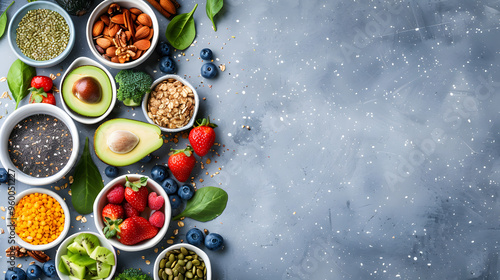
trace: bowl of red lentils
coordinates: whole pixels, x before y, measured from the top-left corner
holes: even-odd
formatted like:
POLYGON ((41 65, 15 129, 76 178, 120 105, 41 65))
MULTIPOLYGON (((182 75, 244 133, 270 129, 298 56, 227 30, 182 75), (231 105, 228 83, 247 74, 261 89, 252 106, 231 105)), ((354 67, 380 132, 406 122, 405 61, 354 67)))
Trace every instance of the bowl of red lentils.
POLYGON ((16 195, 15 200, 15 205, 9 208, 7 212, 7 228, 15 233, 15 240, 17 244, 29 250, 35 250, 37 251, 50 249, 54 247, 64 240, 70 228, 70 213, 67 205, 63 199, 57 194, 51 190, 40 188, 31 188, 16 195))

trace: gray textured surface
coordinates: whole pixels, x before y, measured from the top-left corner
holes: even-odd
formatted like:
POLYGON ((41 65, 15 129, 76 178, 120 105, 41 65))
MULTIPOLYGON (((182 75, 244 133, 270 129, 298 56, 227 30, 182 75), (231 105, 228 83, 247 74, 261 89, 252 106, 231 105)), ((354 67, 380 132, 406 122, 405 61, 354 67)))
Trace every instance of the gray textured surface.
MULTIPOLYGON (((177 243, 193 225, 223 234, 226 241, 225 251, 210 254, 216 279, 499 279, 499 214, 498 183, 500 176, 499 147, 498 46, 500 7, 498 1, 352 1, 280 0, 268 1, 226 0, 224 12, 218 18, 218 32, 212 31, 201 0, 195 16, 198 34, 195 45, 186 50, 184 56, 176 52, 180 74, 198 88, 201 97, 206 97, 198 116, 209 114, 219 123, 217 142, 222 144, 202 171, 198 165, 194 173, 199 186, 215 185, 224 188, 230 197, 227 209, 222 216, 207 224, 186 219, 186 227, 180 228, 177 243), (225 64, 228 69, 211 82, 199 76, 199 50, 211 47, 219 64, 225 64)), ((147 251, 119 255, 119 270, 133 265, 151 271, 145 260, 155 261, 156 253, 147 251)), ((42 74, 60 72, 77 56, 90 55, 82 32, 69 58, 59 67, 38 71, 42 74)), ((2 56, 0 76, 5 76, 13 57, 3 37, 0 41, 2 56)), ((122 116, 144 120, 142 112, 117 106, 111 117, 122 116)), ((152 164, 136 165, 120 171, 149 174, 152 164)), ((142 68, 157 78, 156 56, 152 56, 142 68)), ((88 223, 72 222, 72 232, 85 229, 95 230, 90 216, 88 223)), ((82 141, 98 127, 79 125, 82 141)), ((168 144, 155 154, 160 157, 156 162, 167 162, 166 151, 175 145, 168 144)), ((188 12, 196 1, 184 0, 181 12, 188 12)), ((4 98, 0 106, 11 113, 14 104, 4 98)), ((73 19, 78 29, 84 27, 87 16, 73 19)), ((6 205, 5 189, 1 189, 0 205, 6 205)), ((10 14, 25 2, 17 1, 10 14)), ((6 83, 0 83, 0 92, 8 89, 6 83)), ((167 21, 161 19, 160 26, 165 30, 167 21)), ((5 244, 7 235, 0 235, 0 241, 5 244)), ((106 165, 96 160, 102 171, 106 165)), ((6 262, 0 259, 0 267, 5 268, 6 262)), ((64 197, 69 198, 66 191, 59 191, 64 197)), ((167 236, 175 229, 173 224, 167 236)))

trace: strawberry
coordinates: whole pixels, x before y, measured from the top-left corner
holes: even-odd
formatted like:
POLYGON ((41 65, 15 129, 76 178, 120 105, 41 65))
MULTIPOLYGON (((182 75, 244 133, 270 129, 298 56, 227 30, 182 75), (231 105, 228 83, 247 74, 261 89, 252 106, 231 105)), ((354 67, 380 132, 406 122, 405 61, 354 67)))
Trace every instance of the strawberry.
POLYGON ((148 204, 150 209, 153 210, 159 210, 164 204, 164 199, 162 196, 158 196, 156 192, 151 192, 148 197, 148 204))
POLYGON ((196 161, 194 156, 192 147, 188 146, 187 148, 179 150, 174 150, 174 153, 169 157, 168 162, 168 166, 172 173, 178 181, 183 182, 188 180, 191 172, 195 165, 196 161))
POLYGON ((121 205, 113 204, 108 204, 103 208, 102 213, 102 217, 106 226, 102 229, 106 237, 111 238, 107 236, 112 236, 116 235, 116 227, 121 223, 122 223, 124 215, 124 209, 121 205))
POLYGON ((139 211, 137 210, 133 207, 127 202, 126 201, 123 205, 125 212, 125 217, 128 218, 138 216, 140 215, 139 211))
POLYGON ((46 76, 34 76, 31 81, 31 87, 36 89, 40 89, 42 88, 44 92, 49 92, 51 91, 53 86, 53 82, 51 78, 46 76))
POLYGON ((154 226, 146 219, 142 217, 139 216, 135 217, 128 218, 118 226, 116 237, 117 236, 119 242, 125 245, 133 245, 145 240, 155 237, 158 232, 158 228, 154 226))
POLYGON ((116 184, 116 185, 112 187, 110 191, 108 192, 106 196, 108 200, 109 203, 116 204, 121 204, 124 198, 124 193, 125 189, 123 185, 119 184, 116 184))
POLYGON ((209 118, 203 118, 196 121, 197 125, 190 131, 189 136, 189 141, 195 152, 198 156, 202 157, 206 155, 214 144, 216 135, 213 128, 217 127, 217 125, 210 122, 209 118))
POLYGON ((31 94, 29 99, 29 103, 45 103, 53 105, 56 105, 56 100, 53 94, 51 93, 44 92, 42 88, 39 89, 33 88, 28 89, 30 90, 31 94))
POLYGON ((146 187, 147 183, 147 177, 142 177, 138 180, 133 182, 129 181, 128 177, 126 177, 125 192, 124 196, 126 201, 133 207, 140 212, 144 211, 147 205, 148 199, 148 191, 146 187))
POLYGON ((162 228, 165 222, 165 216, 163 212, 160 211, 156 211, 150 216, 149 221, 152 225, 158 228, 162 228))
POLYGON ((102 212, 102 216, 103 220, 107 220, 107 218, 113 221, 115 220, 122 219, 123 219, 125 213, 124 209, 121 205, 113 204, 108 204, 103 208, 102 212))

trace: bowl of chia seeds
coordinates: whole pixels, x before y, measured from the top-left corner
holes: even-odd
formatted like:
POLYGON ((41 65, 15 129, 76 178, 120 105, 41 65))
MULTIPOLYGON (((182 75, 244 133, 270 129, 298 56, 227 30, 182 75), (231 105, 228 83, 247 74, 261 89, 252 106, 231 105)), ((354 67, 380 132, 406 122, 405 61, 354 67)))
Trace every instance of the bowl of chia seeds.
POLYGON ((69 54, 74 45, 75 39, 75 29, 71 18, 67 12, 57 4, 46 1, 37 1, 26 4, 16 12, 10 21, 8 31, 8 40, 11 48, 20 60, 31 66, 43 68, 53 66, 63 61, 69 54))
POLYGON ((46 185, 57 181, 67 174, 77 161, 79 148, 79 138, 77 129, 73 120, 66 112, 59 108, 49 104, 38 103, 23 106, 10 114, 3 124, 0 130, 0 160, 4 168, 14 173, 14 179, 29 185, 46 185))

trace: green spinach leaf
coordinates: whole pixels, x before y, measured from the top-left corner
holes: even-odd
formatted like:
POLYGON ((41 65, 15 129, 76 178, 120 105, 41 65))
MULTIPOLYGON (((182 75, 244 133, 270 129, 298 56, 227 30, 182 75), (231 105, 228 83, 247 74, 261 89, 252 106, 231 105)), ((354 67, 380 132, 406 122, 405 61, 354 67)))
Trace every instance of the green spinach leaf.
POLYGON ((74 176, 74 181, 71 186, 72 198, 72 204, 77 212, 83 215, 92 213, 93 209, 93 204, 97 196, 104 186, 103 184, 101 175, 97 167, 92 160, 88 144, 89 140, 87 136, 85 143, 84 151, 80 159, 75 168, 74 176))
POLYGON ((4 33, 7 26, 7 11, 12 5, 15 1, 13 1, 0 16, 0 38, 2 37, 4 33))
POLYGON ((199 221, 204 222, 212 220, 221 215, 225 208, 227 204, 228 198, 228 194, 223 190, 217 187, 208 186, 197 190, 193 198, 187 202, 186 207, 183 212, 173 218, 173 220, 177 220, 183 217, 188 217, 199 221))
POLYGON ((179 50, 183 50, 189 47, 194 40, 196 33, 195 21, 194 20, 193 15, 198 5, 197 3, 193 9, 190 13, 180 14, 176 16, 172 20, 168 25, 166 31, 166 37, 167 39, 173 47, 179 50))
POLYGON ((217 30, 214 19, 215 15, 222 9, 223 5, 223 0, 207 0, 206 7, 206 13, 208 17, 212 22, 214 31, 218 31, 217 30))
POLYGON ((28 90, 31 85, 31 80, 36 74, 36 69, 33 67, 28 65, 21 61, 22 60, 17 59, 11 66, 8 72, 7 76, 7 80, 9 88, 16 102, 16 106, 15 109, 17 109, 20 101, 28 94, 28 90))

